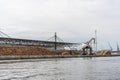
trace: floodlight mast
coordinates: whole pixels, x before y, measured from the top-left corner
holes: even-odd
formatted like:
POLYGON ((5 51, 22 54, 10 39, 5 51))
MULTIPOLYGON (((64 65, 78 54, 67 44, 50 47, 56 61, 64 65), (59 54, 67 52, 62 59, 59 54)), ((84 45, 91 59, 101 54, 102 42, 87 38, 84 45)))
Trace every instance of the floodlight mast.
POLYGON ((97 52, 97 45, 98 47, 97 38, 97 30, 95 30, 95 45, 96 43, 95 48, 95 52, 97 52))

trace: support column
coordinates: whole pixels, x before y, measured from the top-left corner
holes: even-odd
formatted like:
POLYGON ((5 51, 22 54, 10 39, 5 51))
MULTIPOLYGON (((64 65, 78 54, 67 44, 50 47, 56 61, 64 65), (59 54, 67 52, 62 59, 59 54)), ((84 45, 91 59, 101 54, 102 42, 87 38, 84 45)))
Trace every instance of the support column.
POLYGON ((55 45, 54 49, 57 50, 57 35, 55 31, 55 40, 54 45, 55 45))

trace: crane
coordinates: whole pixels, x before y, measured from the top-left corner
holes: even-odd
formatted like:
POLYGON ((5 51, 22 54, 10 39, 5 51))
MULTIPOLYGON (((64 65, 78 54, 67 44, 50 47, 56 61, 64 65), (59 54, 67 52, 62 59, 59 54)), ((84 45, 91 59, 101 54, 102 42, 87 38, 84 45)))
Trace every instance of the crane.
POLYGON ((86 54, 93 55, 92 50, 92 41, 95 45, 96 40, 95 42, 95 38, 91 38, 90 40, 82 44, 82 51, 83 51, 82 55, 88 55, 86 54))

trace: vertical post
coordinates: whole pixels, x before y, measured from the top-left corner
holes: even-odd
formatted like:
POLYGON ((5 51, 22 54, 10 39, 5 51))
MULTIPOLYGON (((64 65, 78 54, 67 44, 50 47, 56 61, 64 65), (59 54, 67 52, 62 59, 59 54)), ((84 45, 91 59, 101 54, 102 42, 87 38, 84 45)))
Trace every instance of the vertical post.
POLYGON ((95 30, 95 41, 96 47, 95 45, 96 51, 97 54, 97 30, 95 30))
POLYGON ((117 50, 119 53, 119 46, 117 41, 117 50))
POLYGON ((57 50, 57 35, 55 31, 55 45, 54 49, 57 50))

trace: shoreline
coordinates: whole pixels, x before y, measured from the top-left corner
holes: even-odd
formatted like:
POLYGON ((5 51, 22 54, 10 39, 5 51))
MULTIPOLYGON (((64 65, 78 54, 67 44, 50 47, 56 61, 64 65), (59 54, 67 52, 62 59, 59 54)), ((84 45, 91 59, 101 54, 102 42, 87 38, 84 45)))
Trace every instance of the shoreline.
POLYGON ((9 55, 9 56, 7 55, 5 56, 0 56, 0 60, 17 60, 30 59, 44 59, 57 58, 84 58, 91 57, 89 58, 100 57, 115 57, 120 56, 120 55, 41 55, 43 56, 39 55, 21 55, 23 56, 19 55, 21 56, 17 55, 19 56, 15 55, 11 55, 13 56, 9 55))

